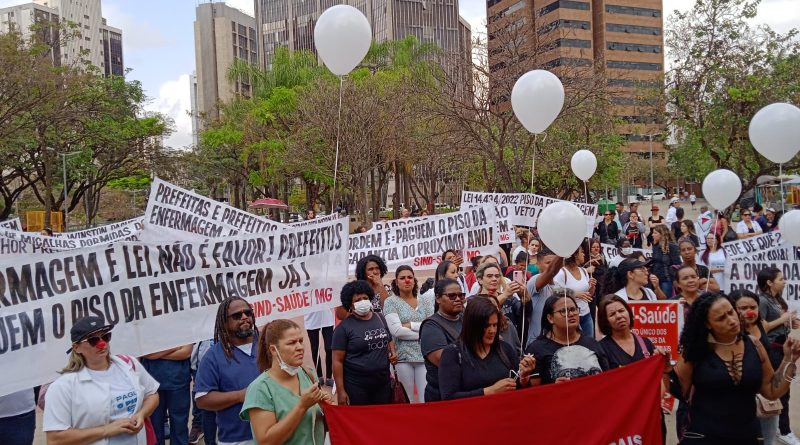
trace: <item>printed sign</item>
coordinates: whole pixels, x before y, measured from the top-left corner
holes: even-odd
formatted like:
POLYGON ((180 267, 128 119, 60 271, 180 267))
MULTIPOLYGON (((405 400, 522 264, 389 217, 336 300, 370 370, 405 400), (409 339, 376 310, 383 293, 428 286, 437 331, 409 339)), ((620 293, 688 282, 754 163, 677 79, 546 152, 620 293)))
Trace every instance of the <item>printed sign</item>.
POLYGON ((681 304, 677 301, 628 301, 634 314, 634 326, 632 330, 635 334, 650 339, 654 346, 659 347, 669 352, 673 360, 677 360, 679 348, 679 339, 683 324, 683 310, 681 304))
POLYGON ((0 221, 0 228, 4 229, 20 231, 22 230, 22 226, 21 225, 19 217, 3 221, 0 221))
POLYGON ((290 318, 335 307, 340 304, 338 293, 347 280, 347 230, 340 220, 311 228, 287 228, 268 234, 242 235, 192 242, 172 241, 160 243, 124 242, 54 253, 37 253, 0 259, 0 364, 4 377, 0 382, 0 396, 54 380, 66 362, 65 352, 70 346, 69 330, 74 322, 85 315, 95 315, 114 325, 114 351, 139 356, 212 337, 218 304, 233 296, 245 298, 254 308, 257 324, 262 325, 275 318, 290 318))

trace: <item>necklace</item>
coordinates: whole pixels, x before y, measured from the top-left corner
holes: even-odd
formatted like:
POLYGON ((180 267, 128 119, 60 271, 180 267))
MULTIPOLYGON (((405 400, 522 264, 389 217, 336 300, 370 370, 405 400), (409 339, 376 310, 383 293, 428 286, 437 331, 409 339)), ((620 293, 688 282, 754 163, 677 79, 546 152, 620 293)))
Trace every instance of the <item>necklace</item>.
POLYGON ((711 333, 710 332, 707 339, 709 343, 725 346, 730 346, 735 344, 741 339, 737 336, 733 341, 729 342, 720 342, 715 339, 711 333))

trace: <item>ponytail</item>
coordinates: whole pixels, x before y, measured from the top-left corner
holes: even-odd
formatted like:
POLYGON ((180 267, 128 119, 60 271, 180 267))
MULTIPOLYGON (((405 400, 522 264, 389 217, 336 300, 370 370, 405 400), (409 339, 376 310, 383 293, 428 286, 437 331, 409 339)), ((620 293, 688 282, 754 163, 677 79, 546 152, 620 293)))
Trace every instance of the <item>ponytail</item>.
POLYGON ((286 319, 277 319, 265 325, 258 340, 257 349, 257 365, 260 371, 264 372, 271 368, 273 356, 270 350, 270 346, 277 345, 278 341, 283 337, 283 333, 288 330, 294 328, 300 329, 294 321, 286 319))

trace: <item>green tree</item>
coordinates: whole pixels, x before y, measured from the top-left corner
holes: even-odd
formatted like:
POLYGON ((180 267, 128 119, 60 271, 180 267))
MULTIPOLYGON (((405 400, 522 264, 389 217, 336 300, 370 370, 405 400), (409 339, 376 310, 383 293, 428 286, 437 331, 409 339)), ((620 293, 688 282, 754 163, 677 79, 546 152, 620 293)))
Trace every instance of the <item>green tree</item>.
MULTIPOLYGON (((753 189, 759 176, 777 173, 779 167, 757 153, 749 142, 747 131, 752 116, 766 104, 781 101, 797 103, 800 99, 800 43, 795 29, 781 35, 764 25, 753 28, 747 21, 757 15, 758 1, 734 0, 698 0, 690 11, 682 13, 676 11, 666 32, 666 41, 673 65, 667 77, 670 117, 679 143, 671 154, 673 168, 685 177, 700 179, 711 170, 723 167, 735 171, 741 178, 744 192, 753 189)), ((784 167, 793 170, 800 167, 800 157, 796 157, 784 167)))

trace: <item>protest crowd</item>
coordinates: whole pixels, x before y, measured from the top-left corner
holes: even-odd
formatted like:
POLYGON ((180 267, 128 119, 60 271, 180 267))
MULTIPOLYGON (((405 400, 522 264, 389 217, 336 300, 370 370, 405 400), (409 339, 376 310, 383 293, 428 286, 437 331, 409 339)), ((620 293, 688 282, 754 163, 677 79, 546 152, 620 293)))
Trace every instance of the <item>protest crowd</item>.
MULTIPOLYGON (((67 286, 80 295, 80 286, 116 282, 124 261, 127 280, 154 279, 158 272, 181 274, 194 269, 280 263, 287 276, 272 282, 270 272, 220 274, 226 285, 214 287, 214 278, 174 280, 178 296, 172 301, 168 284, 149 283, 150 301, 137 311, 135 296, 123 299, 125 322, 109 315, 109 308, 72 313, 67 352, 47 349, 49 382, 0 395, 0 437, 5 445, 32 445, 36 424, 36 406, 43 410, 41 428, 50 444, 198 444, 242 445, 255 443, 322 444, 332 420, 322 413, 334 405, 436 404, 553 385, 565 388, 587 376, 598 376, 652 357, 660 360, 660 429, 647 443, 664 442, 667 432, 664 416, 675 416, 676 434, 681 443, 726 444, 799 444, 789 424, 789 387, 795 376, 800 344, 789 334, 800 322, 788 301, 796 301, 798 249, 781 244, 775 209, 741 209, 733 238, 725 215, 714 215, 703 205, 696 221, 690 221, 676 198, 663 218, 655 204, 649 217, 639 213, 637 203, 596 213, 597 206, 585 206, 587 236, 571 256, 560 257, 542 240, 536 225, 502 218, 501 205, 470 206, 467 201, 458 213, 378 222, 374 229, 348 235, 341 219, 309 220, 256 244, 265 235, 230 232, 224 242, 190 237, 185 247, 165 248, 156 241, 176 235, 174 220, 160 228, 158 216, 145 216, 131 232, 127 227, 118 253, 115 244, 98 247, 86 240, 92 261, 107 260, 96 272, 78 270, 67 286), (164 324, 143 325, 137 332, 128 322, 167 315, 189 317, 183 310, 203 310, 203 327, 190 320, 170 348, 154 351, 146 343, 159 330, 173 333, 164 324), (322 310, 303 306, 305 287, 331 290, 322 310), (258 283, 266 293, 296 289, 272 301, 255 301, 258 283), (480 236, 481 226, 491 227, 498 239, 480 236), (329 254, 337 264, 349 263, 349 273, 330 264, 329 254), (677 410, 663 403, 676 399, 677 410)), ((6 230, 0 236, 16 241, 22 250, 36 245, 47 258, 70 255, 75 251, 48 244, 53 232, 32 235, 6 230)), ((0 301, 4 311, 23 297, 12 280, 11 266, 2 277, 0 301)), ((167 183, 156 182, 148 213, 169 207, 161 198, 185 192, 167 183)), ((28 304, 41 302, 48 284, 39 283, 28 304)), ((17 253, 2 256, 5 265, 23 260, 17 253)), ((545 208, 535 195, 519 201, 545 208)), ((4 338, 2 352, 17 348, 4 338)), ((4 356, 4 367, 21 366, 4 356)), ((217 219, 220 230, 231 229, 217 219)))

